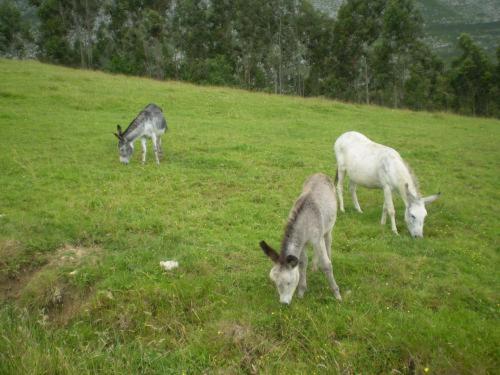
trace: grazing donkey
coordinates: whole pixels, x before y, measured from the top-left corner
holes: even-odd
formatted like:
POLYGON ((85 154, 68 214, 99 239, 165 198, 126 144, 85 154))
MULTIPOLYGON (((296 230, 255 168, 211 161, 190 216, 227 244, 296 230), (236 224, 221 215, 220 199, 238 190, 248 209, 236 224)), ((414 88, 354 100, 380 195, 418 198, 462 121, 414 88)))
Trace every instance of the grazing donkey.
POLYGON ((134 141, 139 137, 142 145, 142 163, 145 163, 146 157, 146 139, 151 137, 157 165, 163 153, 161 146, 161 137, 168 128, 161 108, 154 104, 148 104, 130 124, 127 129, 123 133, 121 126, 117 125, 117 133, 114 133, 118 140, 119 156, 120 162, 128 164, 134 149, 134 141))
POLYGON ((425 205, 434 201, 439 197, 440 193, 422 198, 419 193, 416 179, 409 167, 401 157, 398 152, 391 148, 374 142, 358 132, 351 131, 343 134, 337 139, 334 145, 334 150, 337 161, 337 189, 339 198, 340 210, 344 212, 343 196, 342 191, 344 177, 346 173, 349 177, 349 187, 356 211, 362 212, 356 194, 356 186, 361 185, 366 187, 384 189, 384 200, 381 224, 385 225, 387 213, 390 215, 392 231, 397 234, 397 229, 395 221, 395 211, 392 198, 392 191, 397 189, 405 204, 405 220, 410 234, 414 237, 423 237, 423 230, 424 220, 427 214, 425 205))
POLYGON ((308 260, 305 244, 310 243, 314 246, 313 269, 317 267, 318 261, 327 278, 331 289, 336 299, 340 301, 341 297, 338 286, 334 278, 331 261, 331 254, 332 230, 336 220, 337 206, 334 183, 325 174, 314 174, 306 180, 301 194, 290 211, 282 242, 280 255, 264 241, 259 242, 264 252, 275 264, 271 270, 270 277, 276 284, 279 294, 281 303, 289 304, 298 285, 298 296, 302 298, 307 288, 306 271, 308 260))

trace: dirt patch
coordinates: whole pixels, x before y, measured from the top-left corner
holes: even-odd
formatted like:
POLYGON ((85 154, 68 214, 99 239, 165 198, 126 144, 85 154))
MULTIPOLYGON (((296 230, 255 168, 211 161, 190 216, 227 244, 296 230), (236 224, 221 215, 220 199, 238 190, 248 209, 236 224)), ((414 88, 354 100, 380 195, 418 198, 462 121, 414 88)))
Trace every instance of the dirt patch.
POLYGON ((18 293, 20 288, 27 282, 28 275, 28 270, 22 271, 23 265, 22 259, 23 249, 21 245, 18 241, 11 239, 6 239, 4 240, 0 240, 0 301, 5 299, 14 297, 18 293))
POLYGON ((7 240, 0 241, 0 264, 4 264, 6 257, 15 255, 19 252, 20 248, 20 244, 18 241, 11 239, 5 239, 7 240))
POLYGON ((21 244, 18 241, 10 239, 6 239, 4 240, 0 240, 0 280, 7 278, 9 272, 12 267, 13 260, 17 259, 22 252, 21 244))
MULTIPOLYGON (((251 374, 255 374, 259 373, 261 357, 267 354, 275 348, 274 343, 270 340, 258 332, 249 324, 238 322, 223 321, 218 323, 218 328, 217 335, 223 340, 225 348, 221 349, 231 351, 236 349, 240 356, 239 361, 236 365, 238 369, 251 374)), ((233 367, 229 366, 228 368, 223 369, 218 373, 233 373, 233 367)))
POLYGON ((85 261, 86 264, 94 264, 98 260, 98 256, 101 251, 101 248, 95 247, 77 247, 69 245, 65 245, 65 246, 59 249, 50 257, 49 262, 47 266, 55 266, 59 267, 68 266, 72 266, 76 267, 80 265, 85 261))
POLYGON ((232 322, 225 322, 220 324, 218 333, 224 336, 226 340, 231 341, 233 344, 238 345, 244 343, 245 339, 251 336, 251 330, 249 326, 236 323, 232 322))
POLYGON ((68 322, 84 305, 90 295, 90 290, 83 291, 76 287, 72 280, 80 271, 83 266, 94 265, 98 262, 101 248, 95 247, 81 247, 69 245, 65 246, 49 254, 45 255, 39 266, 27 267, 16 273, 14 277, 3 278, 0 282, 0 301, 10 300, 21 306, 41 311, 45 320, 53 321, 64 324, 68 322))

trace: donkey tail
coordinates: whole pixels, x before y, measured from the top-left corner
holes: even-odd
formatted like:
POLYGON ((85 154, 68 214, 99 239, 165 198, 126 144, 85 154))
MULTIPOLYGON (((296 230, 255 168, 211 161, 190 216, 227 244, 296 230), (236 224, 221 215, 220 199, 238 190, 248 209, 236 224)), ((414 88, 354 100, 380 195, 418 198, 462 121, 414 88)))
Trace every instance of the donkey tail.
POLYGON ((338 167, 337 167, 335 176, 334 180, 334 184, 337 185, 338 179, 338 167))

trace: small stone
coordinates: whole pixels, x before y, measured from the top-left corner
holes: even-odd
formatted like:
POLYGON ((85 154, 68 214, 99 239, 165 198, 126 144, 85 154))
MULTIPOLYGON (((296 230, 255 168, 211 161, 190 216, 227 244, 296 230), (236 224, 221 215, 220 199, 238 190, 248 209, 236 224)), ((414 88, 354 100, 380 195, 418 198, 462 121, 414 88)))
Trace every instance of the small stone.
POLYGON ((169 271, 178 267, 179 265, 180 264, 176 261, 160 261, 160 267, 162 267, 165 271, 169 271))

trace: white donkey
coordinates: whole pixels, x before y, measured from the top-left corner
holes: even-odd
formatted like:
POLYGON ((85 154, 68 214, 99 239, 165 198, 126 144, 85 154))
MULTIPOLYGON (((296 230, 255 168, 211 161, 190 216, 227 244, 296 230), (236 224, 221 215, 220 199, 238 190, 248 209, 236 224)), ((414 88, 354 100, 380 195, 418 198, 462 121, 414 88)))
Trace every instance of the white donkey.
POLYGON ((151 137, 157 165, 162 154, 161 141, 161 137, 167 129, 167 124, 161 108, 154 104, 148 104, 130 124, 127 129, 123 132, 121 126, 117 124, 117 133, 114 133, 118 140, 119 156, 120 162, 128 164, 132 155, 134 148, 134 142, 137 138, 141 138, 142 152, 142 162, 145 163, 146 157, 146 139, 151 137))
POLYGON ((298 297, 303 297, 307 288, 306 271, 308 260, 306 249, 307 243, 312 243, 314 250, 313 265, 315 269, 319 260, 320 266, 327 278, 331 289, 336 299, 341 300, 340 292, 333 275, 331 260, 331 254, 332 230, 336 220, 337 206, 334 183, 325 174, 314 174, 305 181, 302 193, 295 203, 290 212, 283 237, 280 255, 265 242, 261 240, 260 245, 264 252, 275 264, 271 270, 270 277, 276 284, 279 294, 281 303, 289 304, 298 285, 298 297))
POLYGON ((392 198, 392 191, 397 189, 405 204, 405 220, 410 234, 414 237, 423 237, 424 220, 427 214, 425 205, 434 201, 439 197, 440 193, 422 198, 419 193, 416 179, 407 165, 397 151, 389 147, 375 143, 360 133, 353 131, 342 134, 333 145, 337 161, 337 189, 339 197, 340 210, 344 212, 342 188, 345 174, 349 176, 349 187, 356 211, 362 212, 356 194, 356 186, 361 185, 366 187, 384 189, 384 200, 381 224, 385 225, 387 213, 390 217, 392 231, 398 234, 395 219, 395 211, 392 198))

